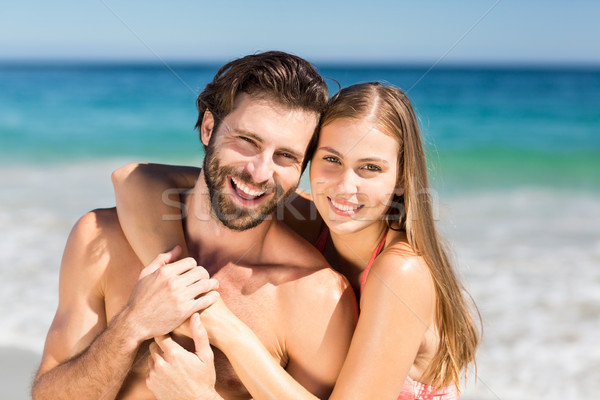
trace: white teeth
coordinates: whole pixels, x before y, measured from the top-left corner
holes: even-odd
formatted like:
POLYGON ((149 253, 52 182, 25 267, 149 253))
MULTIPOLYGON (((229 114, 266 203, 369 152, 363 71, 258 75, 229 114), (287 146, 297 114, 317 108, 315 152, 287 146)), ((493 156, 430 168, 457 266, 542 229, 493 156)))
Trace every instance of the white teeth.
POLYGON ((248 186, 232 177, 231 179, 239 190, 244 194, 248 196, 254 197, 258 197, 263 195, 266 191, 262 191, 262 192, 254 190, 249 187, 248 186))
POLYGON ((357 209, 361 207, 361 205, 352 206, 348 205, 343 205, 338 203, 332 199, 330 199, 331 202, 334 206, 342 211, 352 211, 357 209))

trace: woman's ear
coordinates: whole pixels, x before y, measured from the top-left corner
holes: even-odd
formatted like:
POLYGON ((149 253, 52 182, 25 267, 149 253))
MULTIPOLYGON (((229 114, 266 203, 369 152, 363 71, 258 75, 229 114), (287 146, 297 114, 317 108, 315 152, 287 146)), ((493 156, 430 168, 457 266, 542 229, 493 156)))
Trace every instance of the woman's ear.
POLYGON ((398 196, 398 197, 403 195, 404 193, 404 188, 405 187, 397 186, 394 191, 394 195, 398 196))
POLYGON ((213 132, 214 124, 214 115, 209 111, 207 109, 204 113, 200 131, 201 135, 201 140, 204 145, 207 146, 209 142, 213 132))

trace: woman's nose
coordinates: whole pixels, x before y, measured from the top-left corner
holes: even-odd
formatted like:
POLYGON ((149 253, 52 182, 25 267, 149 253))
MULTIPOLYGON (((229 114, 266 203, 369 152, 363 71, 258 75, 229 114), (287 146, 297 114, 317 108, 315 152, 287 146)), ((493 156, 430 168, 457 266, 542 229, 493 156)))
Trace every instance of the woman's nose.
POLYGON ((337 194, 355 194, 358 192, 358 188, 357 177, 353 169, 348 168, 344 172, 340 174, 337 182, 335 188, 337 194))

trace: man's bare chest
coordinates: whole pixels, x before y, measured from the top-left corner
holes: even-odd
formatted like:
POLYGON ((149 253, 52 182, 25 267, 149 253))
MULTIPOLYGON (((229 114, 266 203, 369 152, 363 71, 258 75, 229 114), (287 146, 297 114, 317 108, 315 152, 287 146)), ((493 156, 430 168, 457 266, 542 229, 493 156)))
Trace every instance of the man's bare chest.
MULTIPOLYGON (((284 366, 287 362, 287 355, 284 347, 279 316, 284 314, 278 308, 276 287, 258 273, 253 273, 247 269, 225 268, 213 275, 220 281, 219 292, 225 303, 233 313, 252 329, 271 354, 275 358, 284 366)), ((126 306, 137 280, 139 270, 131 267, 132 271, 122 271, 118 279, 109 279, 107 283, 105 301, 108 322, 126 306)), ((216 388, 224 398, 250 398, 249 394, 241 382, 224 353, 218 349, 213 347, 217 382, 216 388)), ((135 363, 126 381, 123 393, 133 394, 132 398, 146 398, 148 391, 145 385, 145 379, 147 372, 147 346, 142 346, 135 363)), ((193 341, 189 338, 176 337, 180 344, 189 350, 193 352, 193 341)))

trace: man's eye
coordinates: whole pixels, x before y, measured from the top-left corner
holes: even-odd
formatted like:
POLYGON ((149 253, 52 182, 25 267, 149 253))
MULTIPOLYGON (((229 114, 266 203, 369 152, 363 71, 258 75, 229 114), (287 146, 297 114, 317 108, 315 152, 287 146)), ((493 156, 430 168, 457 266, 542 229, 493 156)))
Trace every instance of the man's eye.
POLYGON ((286 152, 278 152, 276 155, 276 159, 279 165, 286 166, 290 166, 300 164, 300 160, 293 154, 286 152))
POLYGON ((243 136, 241 136, 237 137, 243 141, 247 142, 251 144, 255 144, 254 140, 250 138, 243 136))
POLYGON ((290 153, 286 152, 283 152, 279 153, 280 156, 288 161, 294 162, 298 161, 297 157, 294 155, 290 153))

